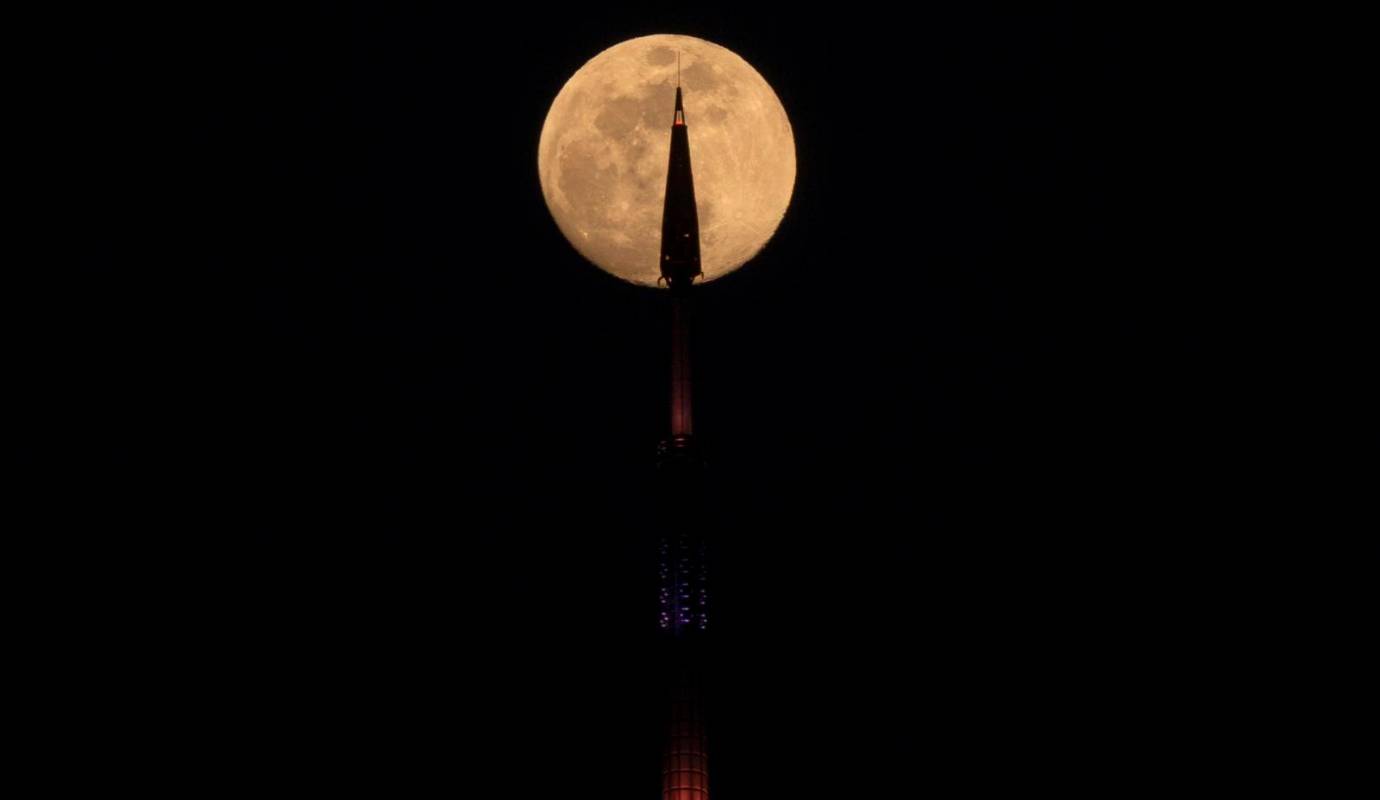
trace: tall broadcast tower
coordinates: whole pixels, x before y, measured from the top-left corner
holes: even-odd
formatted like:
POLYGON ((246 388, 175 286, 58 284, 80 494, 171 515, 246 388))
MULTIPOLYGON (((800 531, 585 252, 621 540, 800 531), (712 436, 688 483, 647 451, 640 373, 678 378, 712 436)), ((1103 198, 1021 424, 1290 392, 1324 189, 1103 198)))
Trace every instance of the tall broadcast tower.
POLYGON ((667 731, 662 768, 662 800, 707 800, 709 794, 702 680, 707 612, 707 593, 702 509, 703 465, 693 439, 690 338, 692 287, 701 270, 698 220, 682 92, 677 85, 663 217, 660 268, 669 289, 672 320, 670 434, 658 447, 658 488, 663 528, 659 556, 659 626, 663 635, 668 669, 668 698, 667 731))

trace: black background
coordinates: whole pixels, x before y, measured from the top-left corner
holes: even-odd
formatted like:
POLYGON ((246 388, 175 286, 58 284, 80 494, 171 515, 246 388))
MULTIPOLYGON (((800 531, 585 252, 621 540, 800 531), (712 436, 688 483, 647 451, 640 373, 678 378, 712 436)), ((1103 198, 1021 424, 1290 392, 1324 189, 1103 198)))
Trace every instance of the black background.
POLYGON ((793 203, 773 241, 748 267, 699 291, 696 416, 715 478, 713 768, 716 797, 856 797, 1040 785, 1078 791, 1194 765, 1213 719, 1195 699, 1213 680, 1207 654, 1221 639, 1212 587, 1221 547, 1202 538, 1215 476, 1198 329, 1204 272, 1188 249, 1197 190, 1175 182, 1176 143, 1191 124, 1173 49, 1130 20, 1064 14, 922 13, 899 16, 790 9, 490 10, 331 6, 318 11, 112 20, 94 30, 73 101, 86 123, 70 132, 84 273, 62 302, 75 325, 47 324, 69 348, 59 367, 39 357, 61 433, 39 447, 70 477, 55 518, 97 519, 109 536, 82 562, 109 587, 86 621, 103 723, 142 744, 119 768, 188 783, 441 789, 471 796, 651 796, 657 781, 651 549, 658 523, 648 496, 653 449, 665 426, 666 306, 658 293, 622 284, 581 260, 549 218, 536 176, 536 145, 548 106, 570 74, 601 50, 632 36, 671 31, 708 38, 744 56, 776 90, 794 125, 799 168, 793 203), (1160 735, 1191 715, 1196 733, 1160 735))

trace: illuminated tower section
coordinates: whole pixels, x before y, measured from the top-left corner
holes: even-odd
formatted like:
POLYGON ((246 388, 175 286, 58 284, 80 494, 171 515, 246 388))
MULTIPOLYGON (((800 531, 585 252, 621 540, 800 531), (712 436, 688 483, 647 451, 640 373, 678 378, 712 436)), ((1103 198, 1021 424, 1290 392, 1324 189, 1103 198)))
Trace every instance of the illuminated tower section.
POLYGON ((690 330, 692 289, 695 278, 701 275, 699 229, 682 92, 677 86, 662 225, 661 276, 668 284, 671 308, 670 436, 661 442, 658 453, 658 484, 664 527, 660 544, 658 624, 666 640, 669 662, 668 727, 662 767, 662 800, 705 800, 709 797, 705 721, 701 674, 703 641, 708 624, 707 609, 708 595, 702 520, 703 466, 693 439, 690 330))
POLYGON ((659 581, 659 625, 662 630, 683 636, 688 630, 704 631, 707 627, 707 585, 705 563, 705 548, 703 539, 689 530, 675 534, 663 536, 660 548, 659 581))
POLYGON ((663 800, 705 800, 709 797, 702 696, 699 686, 692 682, 683 682, 672 696, 671 723, 663 763, 662 794, 663 800))

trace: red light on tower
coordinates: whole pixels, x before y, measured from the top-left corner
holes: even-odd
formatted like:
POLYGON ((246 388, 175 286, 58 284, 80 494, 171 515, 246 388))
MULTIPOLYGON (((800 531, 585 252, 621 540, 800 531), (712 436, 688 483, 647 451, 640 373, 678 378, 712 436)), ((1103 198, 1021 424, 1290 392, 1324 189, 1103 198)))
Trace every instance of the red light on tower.
POLYGON ((709 797, 704 724, 699 693, 696 687, 683 684, 675 690, 672 702, 670 729, 667 747, 663 763, 663 800, 705 800, 709 797))

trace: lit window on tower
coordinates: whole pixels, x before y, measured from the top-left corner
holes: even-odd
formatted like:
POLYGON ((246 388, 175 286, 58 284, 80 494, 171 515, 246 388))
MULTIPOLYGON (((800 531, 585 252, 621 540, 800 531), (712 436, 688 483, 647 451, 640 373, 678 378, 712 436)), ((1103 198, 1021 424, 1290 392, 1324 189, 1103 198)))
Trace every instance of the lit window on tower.
POLYGON ((659 628, 679 633, 686 629, 705 630, 707 623, 707 593, 703 543, 694 537, 683 534, 668 536, 660 544, 659 628))

